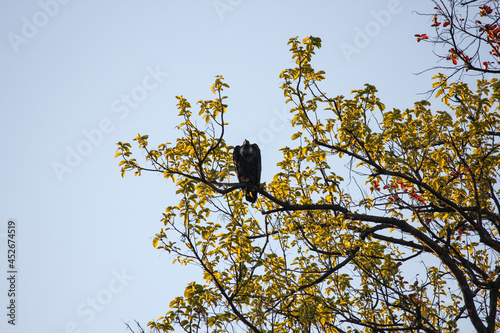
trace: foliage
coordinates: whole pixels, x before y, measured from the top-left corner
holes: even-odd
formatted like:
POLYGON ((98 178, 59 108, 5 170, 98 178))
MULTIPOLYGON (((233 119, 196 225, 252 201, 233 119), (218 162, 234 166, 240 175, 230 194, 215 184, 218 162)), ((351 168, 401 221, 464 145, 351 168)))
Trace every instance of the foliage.
POLYGON ((432 16, 431 25, 435 30, 435 36, 431 38, 426 34, 416 34, 417 42, 423 41, 430 42, 436 45, 441 45, 442 49, 437 51, 438 56, 452 65, 441 67, 454 70, 450 76, 470 70, 474 72, 500 74, 500 6, 497 0, 472 0, 467 1, 457 0, 433 0, 435 13, 426 15, 432 16))
POLYGON ((131 171, 138 175, 145 171, 159 172, 176 183, 178 203, 165 209, 162 228, 153 241, 155 247, 173 254, 175 263, 198 265, 203 272, 204 282, 190 282, 182 295, 171 301, 169 312, 148 326, 159 331, 172 331, 177 326, 188 332, 208 331, 213 332, 241 331, 260 332, 457 332, 459 326, 469 322, 477 332, 492 332, 500 328, 499 306, 500 272, 500 209, 498 181, 500 150, 500 80, 478 80, 475 92, 462 82, 449 83, 444 75, 435 76, 437 95, 449 110, 432 110, 429 101, 417 101, 411 110, 386 110, 371 84, 352 92, 351 96, 328 97, 319 87, 326 73, 312 69, 311 59, 321 44, 320 38, 311 37, 301 40, 293 38, 288 41, 295 65, 280 74, 284 96, 291 106, 292 124, 298 130, 292 137, 294 146, 281 148, 283 157, 273 178, 256 189, 261 195, 251 207, 242 197, 242 184, 229 182, 236 177, 231 159, 232 149, 224 140, 224 114, 227 110, 222 93, 228 86, 219 75, 212 88, 216 98, 198 102, 198 117, 194 117, 187 99, 179 96, 177 105, 182 121, 178 127, 184 134, 173 144, 160 144, 157 149, 149 149, 147 134, 135 138, 148 166, 133 159, 130 143, 119 142, 116 156, 121 157, 122 174, 131 171), (350 181, 364 182, 360 194, 354 195, 345 189, 350 181), (342 161, 347 161, 351 177, 345 180, 334 171, 341 169, 342 161), (201 118, 203 126, 196 125, 201 118))

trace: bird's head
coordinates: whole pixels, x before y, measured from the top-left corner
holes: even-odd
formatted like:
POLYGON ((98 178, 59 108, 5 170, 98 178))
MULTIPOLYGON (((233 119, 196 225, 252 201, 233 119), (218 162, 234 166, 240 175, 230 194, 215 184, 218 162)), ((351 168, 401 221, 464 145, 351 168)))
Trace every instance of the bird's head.
POLYGON ((249 141, 245 139, 243 143, 243 145, 248 147, 250 145, 249 141))

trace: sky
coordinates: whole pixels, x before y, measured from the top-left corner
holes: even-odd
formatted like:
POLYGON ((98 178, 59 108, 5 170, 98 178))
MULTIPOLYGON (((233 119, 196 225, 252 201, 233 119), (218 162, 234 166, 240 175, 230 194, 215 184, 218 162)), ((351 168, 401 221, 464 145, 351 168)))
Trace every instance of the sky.
POLYGON ((432 1, 246 0, 111 0, 107 1, 57 0, 23 1, 6 0, 0 2, 0 129, 3 138, 0 171, 0 267, 0 332, 126 332, 125 322, 139 321, 143 325, 164 315, 172 298, 182 294, 188 282, 201 279, 197 268, 173 265, 171 256, 153 248, 152 239, 162 226, 161 220, 165 207, 175 203, 175 187, 156 173, 122 177, 114 155, 119 141, 131 142, 137 134, 148 134, 151 146, 174 141, 179 134, 174 128, 180 121, 175 96, 184 95, 194 107, 197 100, 215 98, 210 89, 216 75, 223 75, 230 88, 225 90, 228 100, 226 143, 236 145, 247 139, 260 145, 263 162, 263 182, 278 171, 279 148, 291 143, 290 115, 280 85, 279 72, 294 65, 286 42, 292 37, 320 36, 324 44, 313 60, 314 68, 327 71, 323 88, 330 96, 345 95, 367 83, 375 85, 385 106, 403 109, 424 98, 431 85, 432 73, 414 74, 435 66, 437 60, 430 46, 416 42, 414 34, 430 33, 429 19, 416 12, 432 12, 432 1), (14 274, 8 266, 9 235, 14 235, 15 245, 14 274), (15 303, 15 325, 9 324, 10 303, 15 303), (13 280, 15 296, 8 296, 13 280))

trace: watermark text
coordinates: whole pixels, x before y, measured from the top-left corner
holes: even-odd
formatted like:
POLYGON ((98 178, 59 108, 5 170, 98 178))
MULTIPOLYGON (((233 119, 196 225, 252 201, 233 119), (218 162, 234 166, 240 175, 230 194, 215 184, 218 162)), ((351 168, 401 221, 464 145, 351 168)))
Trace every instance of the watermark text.
POLYGON ((7 322, 12 325, 16 325, 17 303, 17 282, 18 278, 17 261, 17 243, 16 245, 17 237, 17 228, 16 221, 10 219, 7 223, 7 269, 6 273, 7 277, 7 296, 8 300, 7 311, 7 322))
POLYGON ((393 16, 402 12, 403 8, 402 8, 399 0, 390 0, 387 4, 387 8, 377 11, 374 10, 370 11, 370 16, 374 19, 367 22, 363 28, 358 27, 354 27, 354 35, 352 43, 341 42, 340 46, 341 50, 348 63, 352 62, 352 56, 361 53, 361 50, 369 46, 372 40, 378 36, 382 30, 390 24, 393 16))

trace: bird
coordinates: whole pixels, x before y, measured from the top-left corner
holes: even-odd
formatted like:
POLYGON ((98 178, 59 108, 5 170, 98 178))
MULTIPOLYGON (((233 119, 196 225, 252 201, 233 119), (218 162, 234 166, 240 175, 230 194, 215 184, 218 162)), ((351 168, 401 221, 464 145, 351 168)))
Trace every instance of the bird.
MULTIPOLYGON (((242 146, 238 145, 234 148, 233 155, 233 159, 238 179, 240 183, 247 183, 256 186, 260 186, 261 168, 261 157, 260 150, 257 144, 252 144, 247 140, 245 139, 242 146)), ((245 187, 244 189, 245 197, 248 202, 255 203, 257 196, 257 190, 252 188, 245 187)))

